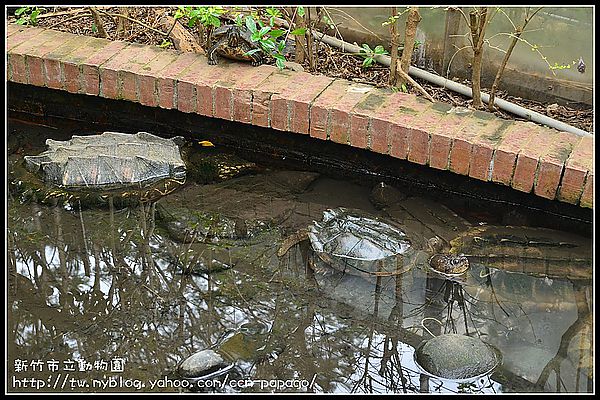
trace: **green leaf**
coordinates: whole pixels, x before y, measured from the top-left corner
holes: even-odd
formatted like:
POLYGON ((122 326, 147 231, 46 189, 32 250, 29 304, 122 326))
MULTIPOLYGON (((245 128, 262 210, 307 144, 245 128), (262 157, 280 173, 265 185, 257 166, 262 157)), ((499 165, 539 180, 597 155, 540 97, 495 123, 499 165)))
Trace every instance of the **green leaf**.
POLYGON ((298 28, 290 32, 291 35, 303 36, 306 34, 307 28, 305 27, 301 27, 303 28, 298 28))
POLYGON ((270 7, 266 9, 267 16, 268 15, 272 17, 281 17, 281 13, 278 9, 273 7, 270 7))
POLYGON ((362 46, 362 48, 363 48, 365 52, 370 53, 372 53, 373 52, 371 48, 370 48, 368 44, 364 43, 362 46))
POLYGON ((266 35, 271 29, 271 27, 267 26, 266 27, 262 27, 259 32, 260 36, 262 37, 266 35))
POLYGON ((276 66, 277 66, 279 70, 283 70, 285 68, 285 64, 284 61, 280 60, 281 59, 276 59, 276 66))
POLYGON ((274 29, 276 30, 271 30, 269 33, 270 36, 275 39, 285 34, 286 31, 281 29, 274 29))
POLYGON ((97 33, 98 30, 96 24, 94 23, 92 23, 91 29, 93 33, 97 33))
POLYGON ((302 17, 306 14, 305 13, 304 7, 300 6, 298 7, 297 8, 297 12, 300 17, 302 17))
POLYGON ((22 8, 18 8, 15 12, 15 16, 19 16, 23 13, 29 10, 29 7, 20 7, 22 8))
POLYGON ((257 32, 256 22, 254 20, 251 16, 246 16, 245 23, 250 32, 253 33, 257 32))
POLYGON ((27 21, 25 17, 23 17, 19 18, 19 19, 15 21, 15 23, 21 25, 25 25, 27 21))
POLYGON ((283 40, 279 42, 277 48, 278 46, 278 51, 279 53, 283 53, 283 52, 285 48, 285 43, 283 40))

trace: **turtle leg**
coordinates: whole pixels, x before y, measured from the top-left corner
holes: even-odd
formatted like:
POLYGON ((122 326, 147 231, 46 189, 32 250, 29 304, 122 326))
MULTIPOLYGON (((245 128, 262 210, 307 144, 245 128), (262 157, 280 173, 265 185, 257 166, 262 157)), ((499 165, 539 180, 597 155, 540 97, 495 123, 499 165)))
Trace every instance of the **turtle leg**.
POLYGON ((262 56, 261 56, 258 52, 251 55, 252 60, 251 65, 253 66, 257 66, 261 65, 264 61, 262 56))
POLYGON ((208 62, 209 65, 216 65, 218 62, 217 54, 217 50, 223 43, 227 42, 227 38, 226 37, 218 40, 211 46, 207 52, 208 62))

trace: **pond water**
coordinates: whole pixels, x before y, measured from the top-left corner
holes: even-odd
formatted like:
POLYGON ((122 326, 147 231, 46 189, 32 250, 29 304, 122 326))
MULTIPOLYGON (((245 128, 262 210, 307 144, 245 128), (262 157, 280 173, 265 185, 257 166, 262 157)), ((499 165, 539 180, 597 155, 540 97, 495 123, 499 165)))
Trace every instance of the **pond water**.
MULTIPOLYGON (((386 191, 319 173, 265 168, 243 176, 205 185, 191 182, 155 202, 128 206, 81 207, 76 203, 35 203, 10 190, 8 197, 8 391, 37 392, 176 392, 201 391, 218 392, 415 393, 592 392, 593 371, 592 239, 565 232, 527 227, 498 227, 472 221, 429 199, 386 191), (302 242, 288 239, 314 221, 320 221, 325 210, 339 207, 355 209, 402 227, 419 254, 391 276, 359 276, 317 264, 302 242), (494 346, 502 355, 502 363, 491 374, 461 381, 444 380, 427 374, 414 362, 414 349, 425 340, 446 333, 468 334, 494 346), (438 235, 469 256, 472 268, 460 279, 448 280, 427 268, 426 240, 438 235), (183 381, 176 367, 189 356, 205 349, 213 349, 234 365, 225 375, 202 381, 183 381), (277 255, 281 245, 290 242, 289 252, 277 255)), ((45 138, 66 139, 56 128, 10 121, 8 139, 9 173, 22 156, 43 151, 45 138)))

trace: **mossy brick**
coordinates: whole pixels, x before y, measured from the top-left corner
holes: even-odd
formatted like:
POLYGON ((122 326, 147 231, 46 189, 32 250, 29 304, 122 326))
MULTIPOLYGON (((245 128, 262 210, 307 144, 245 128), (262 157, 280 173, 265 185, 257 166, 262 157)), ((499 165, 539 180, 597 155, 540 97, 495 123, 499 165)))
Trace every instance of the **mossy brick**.
POLYGON ((469 170, 468 175, 473 178, 484 181, 491 180, 493 165, 492 163, 495 147, 501 139, 507 128, 511 126, 510 122, 506 120, 496 118, 488 121, 488 123, 479 127, 480 129, 471 140, 472 145, 469 163, 469 170))
POLYGON ((270 66, 262 65, 256 68, 265 69, 272 72, 260 85, 253 90, 252 97, 252 124, 258 126, 267 127, 271 127, 271 99, 273 95, 286 91, 288 87, 288 83, 293 76, 297 76, 297 73, 286 70, 272 70, 270 66))
POLYGON ((584 189, 586 176, 593 167, 593 137, 579 137, 579 139, 565 163, 564 172, 559 188, 557 196, 559 200, 573 204, 578 204, 584 189))
POLYGON ((394 152, 395 156, 402 155, 404 146, 408 152, 405 134, 408 132, 401 133, 395 128, 391 128, 393 124, 391 121, 398 108, 407 101, 410 95, 400 92, 394 92, 388 89, 380 88, 374 88, 353 109, 353 114, 370 118, 369 141, 369 146, 372 151, 384 154, 389 154, 392 146, 392 142, 389 131, 393 130, 394 143, 395 148, 394 152))
MULTIPOLYGON (((354 107, 363 99, 368 96, 368 94, 374 87, 369 85, 351 83, 344 81, 339 81, 344 83, 342 95, 331 109, 329 137, 332 141, 344 144, 350 143, 350 135, 354 135, 350 132, 351 124, 351 114, 354 107)), ((368 139, 366 136, 368 132, 364 132, 365 143, 368 139)), ((327 89, 331 88, 332 84, 327 89)))
MULTIPOLYGON (((332 83, 334 79, 323 75, 315 75, 303 72, 295 72, 296 77, 292 81, 289 89, 284 92, 272 96, 272 101, 276 101, 283 98, 287 104, 289 119, 289 130, 296 133, 307 134, 311 134, 311 127, 312 119, 311 114, 315 101, 322 92, 332 83)), ((272 107, 271 117, 275 119, 275 114, 273 111, 277 109, 272 107)))
POLYGON ((350 136, 349 140, 351 146, 365 149, 369 147, 370 125, 370 119, 366 117, 359 115, 352 114, 350 118, 350 130, 349 128, 350 136))
POLYGON ((244 74, 238 81, 233 89, 233 120, 243 123, 251 123, 253 118, 253 101, 255 90, 262 86, 263 82, 274 73, 277 69, 276 67, 265 65, 266 66, 253 67, 244 74))
POLYGON ((528 193, 532 191, 538 172, 539 160, 546 150, 555 139, 557 131, 550 130, 536 125, 533 130, 533 134, 530 140, 523 146, 518 154, 511 186, 515 189, 528 193))
POLYGON ((15 52, 21 45, 26 44, 29 48, 37 43, 41 40, 48 35, 48 32, 56 32, 48 29, 33 27, 28 27, 20 26, 20 28, 9 36, 7 38, 6 45, 6 49, 8 53, 25 54, 22 51, 24 48, 15 52))
POLYGON ((127 57, 127 62, 122 65, 118 73, 123 99, 132 101, 139 102, 139 89, 136 77, 139 72, 148 62, 157 57, 159 50, 152 46, 137 46, 134 44, 125 50, 124 49, 123 57, 127 57))
POLYGON ((491 178, 492 182, 501 183, 510 187, 518 154, 521 148, 530 140, 533 135, 536 125, 530 122, 526 122, 514 121, 508 126, 499 142, 495 145, 493 160, 493 168, 491 178))
POLYGON ((214 68, 210 68, 205 57, 197 55, 195 59, 189 63, 187 67, 180 72, 176 77, 176 102, 175 106, 179 111, 190 113, 195 112, 204 115, 213 116, 213 97, 212 88, 218 79, 218 76, 214 70, 214 68))
POLYGON ((81 92, 85 94, 98 96, 100 93, 100 72, 99 67, 108 60, 118 55, 123 48, 127 47, 128 43, 123 41, 112 41, 105 39, 96 38, 96 40, 90 43, 93 49, 92 53, 86 59, 81 62, 82 87, 81 92))
POLYGON ((140 103, 144 105, 154 107, 158 106, 158 92, 156 76, 158 72, 170 65, 177 57, 177 53, 173 51, 160 51, 157 57, 156 57, 143 66, 136 75, 137 85, 139 87, 140 103))
POLYGON ((224 65, 224 71, 217 75, 218 78, 213 88, 215 107, 215 116, 230 120, 236 120, 236 117, 245 121, 251 120, 252 89, 254 84, 258 84, 268 76, 266 68, 257 68, 247 63, 232 62, 224 65), (223 116, 218 114, 223 112, 223 116))
POLYGON ((446 115, 443 111, 437 110, 429 106, 424 112, 419 114, 404 125, 409 125, 408 134, 408 149, 407 160, 423 165, 427 164, 429 157, 429 139, 430 131, 440 126, 446 115))
POLYGON ((487 129, 488 123, 496 121, 488 117, 487 113, 474 111, 461 117, 463 119, 459 129, 457 129, 453 132, 453 136, 449 159, 449 170, 458 174, 465 175, 469 175, 469 168, 471 161, 473 146, 473 139, 480 135, 482 130, 487 129))
POLYGON ((90 54, 97 50, 99 45, 105 46, 108 42, 87 36, 76 36, 64 44, 47 55, 47 58, 56 60, 60 66, 64 80, 64 88, 71 93, 79 93, 84 91, 85 82, 83 72, 83 62, 88 58, 90 54))
POLYGON ((553 200, 556 196, 565 164, 574 147, 580 139, 578 136, 565 132, 558 132, 554 140, 546 150, 545 154, 541 156, 538 174, 534 187, 534 193, 539 196, 553 200))
POLYGON ((8 50, 11 47, 40 33, 45 28, 33 27, 24 25, 20 25, 15 23, 6 23, 7 32, 7 45, 6 49, 8 50))
MULTIPOLYGON (((269 108, 270 116, 270 126, 275 129, 305 134, 309 133, 309 112, 313 101, 323 89, 322 77, 313 75, 305 72, 290 71, 289 79, 286 83, 285 89, 273 94, 270 99, 270 104, 269 108)), ((330 78, 327 78, 326 83, 332 82, 330 78)))
POLYGON ((177 75, 190 66, 194 61, 198 60, 198 56, 193 53, 186 52, 177 54, 177 58, 164 68, 157 72, 156 77, 156 83, 158 95, 158 102, 160 107, 170 109, 176 108, 175 90, 177 75))
POLYGON ((593 180, 594 176, 593 173, 589 173, 586 178, 584 189, 580 199, 580 206, 587 208, 593 208, 593 180))
POLYGON ((435 125, 431 127, 429 131, 430 135, 430 140, 428 160, 428 165, 433 168, 445 170, 449 169, 450 157, 452 146, 452 142, 456 134, 456 131, 460 130, 461 126, 466 120, 464 116, 446 112, 445 116, 435 125))

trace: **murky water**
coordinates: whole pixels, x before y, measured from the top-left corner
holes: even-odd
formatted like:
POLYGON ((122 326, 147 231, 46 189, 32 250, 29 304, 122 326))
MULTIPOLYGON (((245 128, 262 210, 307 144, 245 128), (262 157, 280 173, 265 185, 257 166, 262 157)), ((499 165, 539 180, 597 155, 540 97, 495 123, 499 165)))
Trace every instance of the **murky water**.
MULTIPOLYGON (((14 192, 8 196, 8 391, 89 392, 123 391, 306 392, 410 393, 429 392, 591 392, 594 378, 592 328, 591 239, 559 231, 478 226, 430 200, 410 196, 383 206, 374 199, 371 188, 317 173, 265 169, 261 172, 205 186, 190 183, 156 202, 123 208, 113 207, 94 209, 22 201, 14 192), (361 211, 402 225, 417 248, 435 234, 449 241, 460 237, 471 259, 471 268, 462 280, 447 280, 425 268, 425 250, 398 274, 369 279, 322 266, 313 270, 301 241, 280 257, 276 254, 286 238, 321 217, 324 210, 341 206, 361 211), (491 375, 458 382, 436 378, 425 374, 414 362, 414 350, 422 341, 444 333, 468 334, 494 346, 502 353, 502 363, 491 375), (218 351, 235 366, 221 377, 190 384, 178 375, 177 365, 193 353, 209 348, 218 351), (508 243, 514 247, 511 257, 494 258, 491 250, 508 243), (533 250, 518 245, 542 236, 533 250)), ((58 137, 57 130, 12 122, 9 127, 9 166, 23 154, 34 154, 43 148, 43 137, 58 137)))

